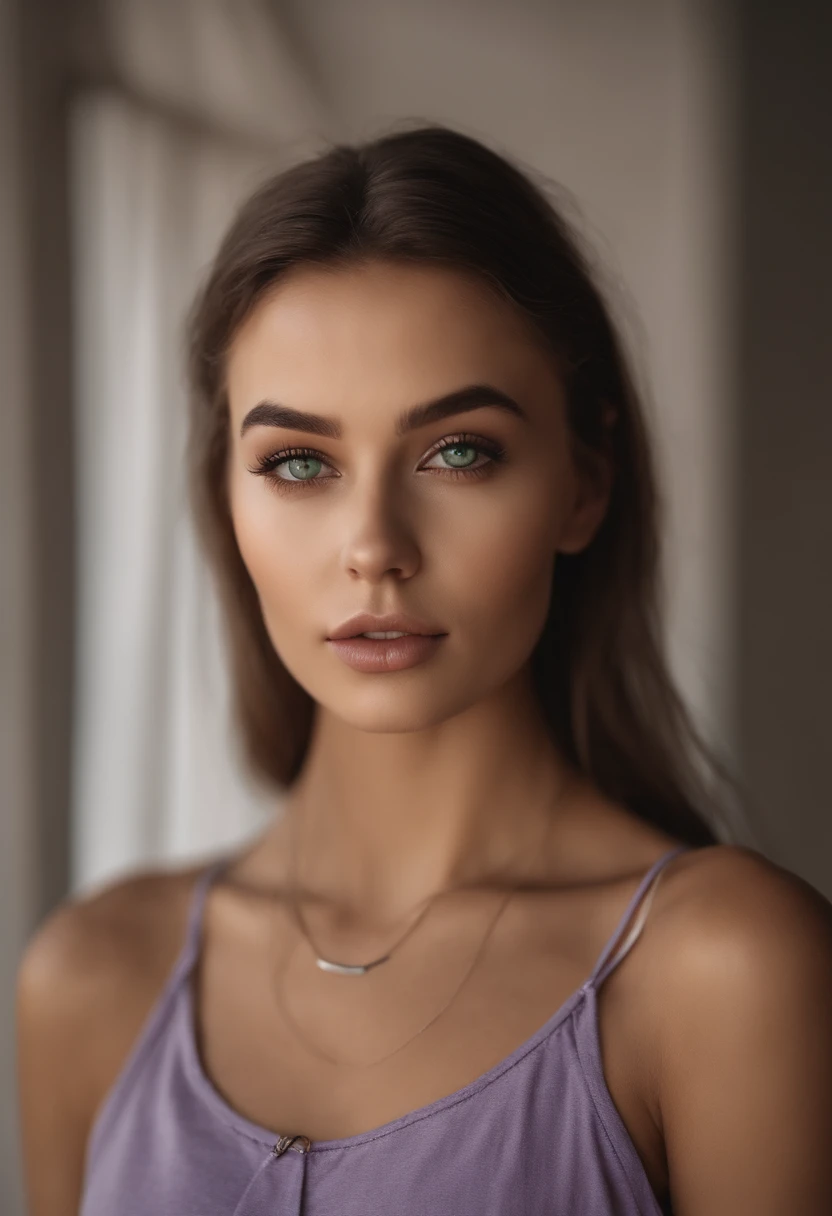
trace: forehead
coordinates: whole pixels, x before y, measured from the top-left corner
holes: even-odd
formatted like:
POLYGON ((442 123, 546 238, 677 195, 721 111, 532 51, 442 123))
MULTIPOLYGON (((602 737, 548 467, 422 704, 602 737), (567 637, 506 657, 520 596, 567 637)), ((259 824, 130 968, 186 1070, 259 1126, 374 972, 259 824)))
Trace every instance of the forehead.
POLYGON ((391 409, 475 381, 492 380, 508 390, 525 391, 531 382, 556 375, 553 356, 522 313, 473 273, 441 267, 377 262, 349 268, 298 267, 276 285, 256 306, 233 339, 228 357, 228 386, 232 414, 237 414, 262 397, 276 394, 298 406, 355 407, 357 389, 364 401, 385 400, 391 409))

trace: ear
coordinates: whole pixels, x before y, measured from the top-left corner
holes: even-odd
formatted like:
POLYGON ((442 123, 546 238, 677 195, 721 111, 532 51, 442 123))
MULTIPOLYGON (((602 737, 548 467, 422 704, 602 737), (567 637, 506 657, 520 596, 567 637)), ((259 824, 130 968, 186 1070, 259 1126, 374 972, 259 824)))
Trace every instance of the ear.
POLYGON ((604 411, 603 420, 605 438, 602 448, 591 451, 583 449, 574 462, 575 490, 571 513, 565 524, 557 548, 558 553, 579 553, 589 545, 602 523, 608 508, 614 482, 614 458, 610 436, 618 414, 617 410, 610 406, 604 411))

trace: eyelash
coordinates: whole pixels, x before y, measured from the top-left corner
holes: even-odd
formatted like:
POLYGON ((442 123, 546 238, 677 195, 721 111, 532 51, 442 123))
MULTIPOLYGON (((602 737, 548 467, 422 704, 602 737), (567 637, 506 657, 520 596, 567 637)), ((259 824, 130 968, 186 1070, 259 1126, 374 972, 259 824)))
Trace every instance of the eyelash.
MULTIPOLYGON (((260 458, 255 467, 248 469, 252 474, 265 477, 279 492, 293 492, 295 488, 303 489, 335 478, 317 477, 305 481, 276 477, 275 470, 282 464, 292 459, 310 457, 328 466, 321 452, 307 448, 290 448, 260 458)), ((427 455, 428 460, 445 450, 457 446, 469 447, 490 457, 489 463, 468 469, 432 469, 428 472, 440 472, 455 479, 461 477, 479 478, 489 475, 495 465, 503 461, 505 457, 505 449, 498 444, 467 434, 460 434, 448 438, 427 455)))

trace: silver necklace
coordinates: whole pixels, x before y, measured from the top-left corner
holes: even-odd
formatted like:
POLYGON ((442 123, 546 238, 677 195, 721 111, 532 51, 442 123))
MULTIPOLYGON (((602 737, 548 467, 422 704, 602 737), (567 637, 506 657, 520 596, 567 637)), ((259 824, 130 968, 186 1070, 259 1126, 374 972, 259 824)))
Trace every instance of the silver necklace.
MULTIPOLYGON (((300 942, 296 941, 275 978, 274 995, 285 1024, 300 1042, 317 1057, 331 1064, 350 1067, 371 1067, 387 1060, 397 1054, 416 1038, 430 1028, 452 1004, 475 968, 496 925, 511 898, 522 884, 517 883, 506 891, 489 921, 479 945, 456 987, 441 1008, 401 1044, 388 1053, 369 1061, 359 1061, 339 1059, 322 1050, 309 1039, 289 1010, 283 997, 284 976, 300 942)), ((332 964, 327 960, 322 960, 304 928, 304 922, 297 905, 295 881, 295 850, 290 850, 292 866, 292 881, 289 885, 290 905, 296 913, 297 924, 316 957, 318 965, 330 963, 321 969, 347 975, 364 974, 374 966, 389 959, 393 952, 412 931, 441 892, 436 893, 428 901, 427 905, 399 941, 387 953, 374 963, 362 965, 332 964)), ((543 847, 553 826, 554 815, 549 815, 543 833, 536 845, 535 856, 543 847)), ((559 801, 569 783, 568 775, 562 783, 558 795, 559 801)))
MULTIPOLYGON (((347 976, 362 976, 389 960, 395 952, 415 930, 427 914, 436 899, 446 892, 441 890, 426 899, 424 906, 402 935, 382 956, 363 964, 339 962, 325 957, 314 942, 304 919, 297 897, 297 842, 293 818, 290 822, 290 846, 289 850, 290 868, 288 891, 290 909, 299 930, 312 951, 317 967, 326 972, 347 976)), ((569 780, 567 776, 562 782, 558 795, 558 800, 562 797, 569 780)), ((521 855, 524 850, 519 850, 511 860, 515 862, 521 855)))
POLYGON ((290 825, 290 849, 291 879, 288 886, 290 908, 299 930, 314 954, 316 965, 322 970, 330 973, 348 976, 358 976, 363 975, 390 959, 395 950, 406 940, 421 922, 437 898, 445 892, 439 891, 427 898, 424 906, 400 938, 382 956, 363 964, 346 963, 334 961, 323 956, 314 942, 303 917, 297 898, 297 850, 293 825, 290 825))
POLYGON ((347 1060, 335 1057, 312 1042, 290 1011, 284 999, 283 992, 285 975, 299 943, 298 938, 279 972, 274 990, 276 1001, 285 1023, 298 1040, 313 1054, 327 1063, 342 1067, 371 1067, 390 1059, 435 1023, 454 1001, 476 966, 501 915, 517 888, 513 887, 505 893, 489 922, 478 947, 454 990, 439 1010, 402 1043, 389 1052, 369 1060, 347 1060))

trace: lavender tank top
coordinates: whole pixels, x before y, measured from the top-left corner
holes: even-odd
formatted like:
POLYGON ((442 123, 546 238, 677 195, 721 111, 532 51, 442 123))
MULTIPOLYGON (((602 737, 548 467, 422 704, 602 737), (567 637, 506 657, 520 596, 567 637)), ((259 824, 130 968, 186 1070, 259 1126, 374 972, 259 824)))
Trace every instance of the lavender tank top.
POLYGON ((589 977, 533 1035, 500 1062, 463 1088, 372 1130, 341 1139, 310 1142, 303 1134, 280 1135, 250 1121, 226 1102, 203 1069, 195 1042, 190 974, 198 956, 205 894, 228 857, 215 862, 200 875, 194 888, 184 946, 121 1071, 97 1113, 88 1142, 80 1216, 545 1216, 663 1216, 636 1150, 607 1087, 602 1069, 596 1002, 599 986, 638 938, 662 867, 690 846, 680 846, 661 856, 644 876, 589 977), (615 956, 612 950, 646 892, 634 924, 615 956))

